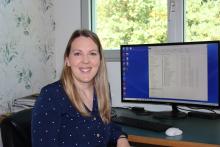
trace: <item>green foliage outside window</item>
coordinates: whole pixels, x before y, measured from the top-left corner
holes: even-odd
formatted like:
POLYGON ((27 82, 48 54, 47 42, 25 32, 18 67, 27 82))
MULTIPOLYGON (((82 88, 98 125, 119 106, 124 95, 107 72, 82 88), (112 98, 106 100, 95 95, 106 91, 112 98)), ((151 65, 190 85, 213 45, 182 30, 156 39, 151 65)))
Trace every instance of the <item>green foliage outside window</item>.
POLYGON ((96 11, 97 15, 96 20, 96 33, 100 36, 102 44, 103 44, 103 48, 112 49, 118 49, 120 46, 120 44, 132 44, 159 42, 167 42, 167 6, 166 1, 162 0, 161 1, 155 0, 96 0, 96 11))
MULTIPOLYGON (((121 44, 129 44, 152 43, 162 43, 167 42, 168 38, 167 37, 168 19, 167 0, 96 0, 96 26, 95 30, 101 40, 104 49, 119 49, 121 44)), ((214 40, 220 40, 220 0, 186 0, 185 3, 186 4, 185 9, 185 41, 191 41, 214 40)))
POLYGON ((186 20, 185 29, 186 35, 185 40, 188 41, 193 41, 212 40, 220 40, 220 0, 187 0, 186 3, 186 20))

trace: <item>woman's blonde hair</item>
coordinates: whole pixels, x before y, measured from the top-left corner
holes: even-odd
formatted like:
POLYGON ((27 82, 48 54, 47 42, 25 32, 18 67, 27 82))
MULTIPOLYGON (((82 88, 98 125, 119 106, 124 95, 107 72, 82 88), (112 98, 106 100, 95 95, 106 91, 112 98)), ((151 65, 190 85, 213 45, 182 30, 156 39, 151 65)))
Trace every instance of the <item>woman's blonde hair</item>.
MULTIPOLYGON (((109 123, 111 116, 110 95, 109 85, 107 77, 107 72, 103 51, 102 46, 98 37, 96 34, 89 30, 76 30, 71 36, 68 42, 64 55, 64 63, 66 59, 69 56, 71 48, 71 43, 77 38, 81 36, 87 37, 91 38, 98 47, 98 49, 100 56, 100 66, 95 77, 94 78, 94 87, 97 98, 98 103, 98 107, 101 118, 104 123, 109 123)), ((73 75, 70 67, 68 67, 65 62, 62 72, 61 77, 60 79, 65 91, 67 94, 70 100, 77 110, 84 116, 88 116, 90 115, 88 111, 83 103, 82 99, 77 89, 73 79, 73 75)))

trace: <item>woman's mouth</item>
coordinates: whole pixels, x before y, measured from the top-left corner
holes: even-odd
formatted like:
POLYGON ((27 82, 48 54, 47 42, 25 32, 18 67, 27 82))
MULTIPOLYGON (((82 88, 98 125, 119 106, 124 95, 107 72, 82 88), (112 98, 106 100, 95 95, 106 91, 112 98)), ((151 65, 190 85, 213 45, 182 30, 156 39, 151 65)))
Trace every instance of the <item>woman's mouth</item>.
POLYGON ((80 71, 84 73, 89 72, 91 71, 92 67, 82 67, 78 69, 80 70, 80 71))

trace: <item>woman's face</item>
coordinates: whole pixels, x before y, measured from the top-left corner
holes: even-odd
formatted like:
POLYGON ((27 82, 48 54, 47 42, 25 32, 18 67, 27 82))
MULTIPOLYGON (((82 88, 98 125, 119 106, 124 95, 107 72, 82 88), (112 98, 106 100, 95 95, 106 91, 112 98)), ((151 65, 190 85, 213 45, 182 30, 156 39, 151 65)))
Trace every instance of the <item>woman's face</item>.
POLYGON ((95 43, 91 38, 81 36, 77 38, 71 43, 71 48, 70 52, 69 57, 66 58, 66 62, 67 66, 71 67, 72 72, 74 80, 77 82, 82 83, 91 83, 93 80, 99 68, 100 64, 100 56, 99 52, 98 47, 95 43))

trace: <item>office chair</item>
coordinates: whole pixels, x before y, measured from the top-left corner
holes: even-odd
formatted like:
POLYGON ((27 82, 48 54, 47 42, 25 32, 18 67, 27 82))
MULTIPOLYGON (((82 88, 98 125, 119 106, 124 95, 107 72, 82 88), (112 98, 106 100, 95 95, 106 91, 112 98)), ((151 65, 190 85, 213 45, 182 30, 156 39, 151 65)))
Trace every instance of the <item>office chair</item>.
POLYGON ((2 120, 1 125, 1 132, 3 147, 31 147, 31 115, 32 109, 27 109, 14 113, 7 117, 2 120))

